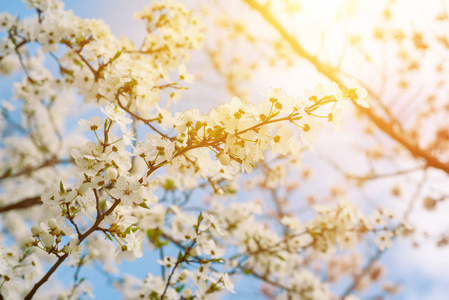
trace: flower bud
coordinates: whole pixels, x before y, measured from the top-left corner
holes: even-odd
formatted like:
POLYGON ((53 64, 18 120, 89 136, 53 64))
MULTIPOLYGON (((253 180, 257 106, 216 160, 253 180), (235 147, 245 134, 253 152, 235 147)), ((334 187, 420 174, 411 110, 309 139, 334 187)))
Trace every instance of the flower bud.
POLYGON ((86 193, 89 187, 85 184, 83 184, 79 186, 78 190, 78 194, 83 195, 86 193))
POLYGON ((49 218, 48 225, 51 229, 54 229, 58 227, 58 226, 57 222, 55 218, 51 218, 50 220, 49 218))
POLYGON ((230 161, 230 156, 228 154, 222 153, 219 156, 218 154, 218 158, 221 164, 225 166, 229 165, 230 161))
POLYGON ((61 229, 58 227, 57 226, 54 230, 54 234, 59 236, 61 233, 61 229))
POLYGON ((52 248, 54 243, 54 239, 53 235, 49 234, 50 233, 46 233, 41 236, 41 240, 45 247, 45 248, 50 249, 52 248))
POLYGON ((109 180, 115 180, 117 177, 117 170, 115 168, 111 167, 112 168, 108 168, 106 172, 106 176, 105 177, 109 180))
POLYGON ((188 275, 188 271, 184 269, 181 273, 178 279, 180 281, 184 281, 182 280, 186 279, 187 275, 188 275))
POLYGON ((34 236, 38 236, 41 232, 41 230, 39 226, 38 225, 34 225, 31 227, 31 231, 33 235, 34 236))
POLYGON ((30 237, 26 240, 25 245, 26 247, 30 247, 34 245, 35 241, 35 239, 31 237, 30 237))
POLYGON ((187 288, 183 290, 182 295, 183 298, 188 298, 192 297, 192 291, 189 289, 187 288))

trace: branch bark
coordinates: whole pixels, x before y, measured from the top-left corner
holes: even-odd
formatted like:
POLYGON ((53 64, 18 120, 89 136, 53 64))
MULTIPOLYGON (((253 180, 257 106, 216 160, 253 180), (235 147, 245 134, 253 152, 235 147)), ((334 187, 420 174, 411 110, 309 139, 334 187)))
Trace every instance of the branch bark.
POLYGON ((0 213, 7 212, 13 210, 20 210, 25 209, 31 207, 35 205, 42 204, 40 196, 34 196, 36 197, 32 197, 24 199, 15 203, 0 207, 0 213))

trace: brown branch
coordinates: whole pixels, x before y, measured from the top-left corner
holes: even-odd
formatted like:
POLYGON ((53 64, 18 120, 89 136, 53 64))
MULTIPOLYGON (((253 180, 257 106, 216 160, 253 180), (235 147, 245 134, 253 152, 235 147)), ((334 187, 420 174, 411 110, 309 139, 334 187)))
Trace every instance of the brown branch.
MULTIPOLYGON (((50 277, 64 261, 68 256, 67 252, 64 255, 60 257, 47 273, 42 277, 40 281, 35 284, 30 292, 26 295, 24 299, 28 300, 32 299, 34 295, 37 291, 50 277)), ((102 222, 105 217, 112 213, 115 208, 120 204, 120 200, 115 199, 115 201, 111 207, 103 214, 98 216, 95 222, 92 227, 79 237, 79 244, 91 234, 98 229, 99 224, 102 222)))
POLYGON ((40 165, 33 167, 32 166, 26 167, 20 171, 19 171, 15 173, 11 173, 8 169, 4 174, 0 176, 0 180, 2 180, 8 178, 12 178, 24 175, 26 175, 30 176, 32 172, 33 172, 40 169, 62 163, 68 163, 72 161, 69 159, 55 159, 57 158, 53 159, 47 160, 40 164, 40 165))
MULTIPOLYGON (((11 210, 19 210, 28 208, 37 205, 42 204, 41 197, 42 196, 36 196, 24 199, 12 204, 10 204, 0 207, 0 213, 7 212, 11 210)), ((97 208, 97 214, 100 215, 101 213, 99 207, 99 197, 98 192, 94 189, 93 189, 96 200, 97 208)), ((106 188, 110 187, 109 183, 108 185, 105 186, 106 188)), ((71 189, 68 189, 67 192, 71 192, 71 189)))
MULTIPOLYGON (((0 180, 18 177, 24 175, 30 176, 33 172, 43 168, 53 166, 57 164, 71 162, 71 160, 62 160, 54 159, 45 161, 41 164, 35 167, 27 167, 16 173, 12 173, 8 171, 4 173, 4 174, 0 176, 0 180)), ((17 202, 0 207, 0 213, 7 212, 13 210, 20 210, 28 208, 37 205, 42 204, 42 201, 40 200, 41 196, 35 196, 26 198, 17 202)))
POLYGON ((36 197, 32 197, 24 199, 15 203, 0 207, 0 213, 7 212, 13 210, 20 210, 24 209, 40 204, 42 204, 41 197, 39 196, 34 196, 36 197))
POLYGON ((26 295, 24 299, 27 300, 31 300, 34 295, 39 287, 45 283, 49 278, 64 261, 68 256, 68 253, 65 253, 64 255, 60 257, 52 267, 42 278, 39 282, 35 284, 32 290, 26 295))
POLYGON ((158 130, 157 128, 152 125, 150 120, 145 119, 138 115, 132 112, 126 107, 122 104, 119 98, 119 97, 121 93, 120 90, 115 96, 115 97, 120 108, 127 112, 128 113, 133 117, 143 122, 147 125, 153 130, 163 137, 172 141, 175 140, 175 137, 170 137, 167 135, 158 130))

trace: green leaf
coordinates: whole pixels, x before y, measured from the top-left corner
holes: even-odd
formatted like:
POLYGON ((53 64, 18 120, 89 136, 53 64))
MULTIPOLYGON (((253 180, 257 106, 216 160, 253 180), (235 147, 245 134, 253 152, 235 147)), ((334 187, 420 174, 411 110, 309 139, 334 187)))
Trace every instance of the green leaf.
POLYGON ((158 229, 148 229, 147 232, 147 237, 151 240, 149 241, 153 241, 156 237, 160 236, 158 235, 160 234, 158 229))
POLYGON ((123 53, 122 49, 118 51, 117 51, 113 58, 112 57, 112 61, 118 59, 121 55, 123 53))
POLYGON ((278 112, 271 113, 273 114, 269 117, 273 118, 277 116, 278 114, 279 116, 280 111, 276 111, 278 112))
POLYGON ((156 248, 161 248, 167 245, 168 245, 168 241, 163 241, 163 243, 160 239, 161 233, 160 229, 148 229, 147 232, 147 236, 149 240, 155 247, 156 248))
POLYGON ((156 248, 161 248, 169 244, 169 242, 167 241, 162 242, 158 241, 156 245, 156 248))
POLYGON ((74 63, 82 68, 84 67, 83 63, 81 61, 77 60, 75 60, 74 63))
POLYGON ((285 261, 285 259, 281 256, 277 254, 275 254, 275 256, 283 261, 285 261))
POLYGON ((178 293, 184 289, 185 285, 178 285, 180 286, 176 286, 175 289, 178 293))
POLYGON ((125 231, 125 232, 123 233, 128 234, 132 231, 133 233, 135 232, 139 229, 141 228, 139 227, 133 227, 133 225, 130 225, 125 231))
POLYGON ((141 202, 143 203, 138 204, 139 206, 146 209, 150 209, 151 208, 147 206, 146 202, 141 202))
POLYGON ((183 256, 184 256, 182 252, 180 251, 178 254, 178 258, 176 259, 180 262, 181 261, 183 261, 183 256))
POLYGON ((105 232, 104 233, 109 240, 113 241, 113 239, 110 235, 109 233, 105 232))
POLYGON ((226 128, 220 127, 216 129, 210 133, 211 138, 212 137, 216 137, 223 133, 225 129, 226 128))
POLYGON ((204 124, 202 122, 198 121, 195 125, 195 130, 197 131, 202 127, 203 127, 204 124))

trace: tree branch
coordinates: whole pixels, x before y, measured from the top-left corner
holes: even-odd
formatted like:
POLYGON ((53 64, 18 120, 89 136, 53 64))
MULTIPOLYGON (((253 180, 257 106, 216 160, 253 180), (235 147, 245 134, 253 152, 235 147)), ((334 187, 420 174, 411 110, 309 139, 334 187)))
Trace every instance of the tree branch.
POLYGON ((15 203, 0 207, 0 213, 7 212, 13 210, 20 210, 25 209, 31 207, 35 205, 42 204, 40 196, 34 196, 36 197, 32 197, 24 199, 15 203))
POLYGON ((0 180, 11 178, 20 177, 18 176, 26 175, 30 176, 32 172, 39 170, 39 169, 51 166, 62 163, 69 163, 72 161, 69 159, 59 159, 55 158, 53 159, 47 160, 41 163, 40 165, 33 167, 32 166, 26 167, 20 171, 13 173, 9 170, 7 171, 2 175, 0 175, 0 180))
MULTIPOLYGON (((66 253, 60 257, 48 272, 42 277, 40 281, 36 283, 30 292, 26 295, 24 299, 28 300, 32 299, 34 295, 37 291, 50 277, 64 261, 68 257, 68 253, 66 253)), ((111 207, 103 214, 98 216, 95 222, 92 227, 79 237, 79 244, 91 234, 98 229, 99 224, 102 222, 105 217, 112 213, 115 208, 120 204, 120 200, 115 199, 115 201, 111 207)))

